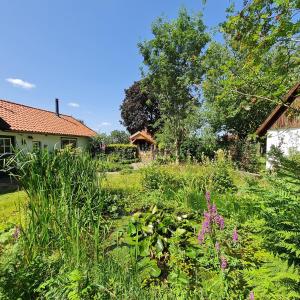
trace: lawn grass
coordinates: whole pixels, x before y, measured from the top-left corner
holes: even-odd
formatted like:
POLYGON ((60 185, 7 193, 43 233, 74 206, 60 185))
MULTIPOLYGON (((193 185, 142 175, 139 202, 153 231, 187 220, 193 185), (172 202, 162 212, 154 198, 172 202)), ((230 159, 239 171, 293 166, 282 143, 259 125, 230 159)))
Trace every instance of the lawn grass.
MULTIPOLYGON (((107 174, 105 179, 102 184, 102 187, 108 190, 113 191, 120 191, 129 193, 142 191, 143 189, 142 185, 143 169, 140 169, 127 174, 119 172, 107 174)), ((191 164, 183 164, 181 165, 170 165, 160 166, 159 168, 166 171, 174 176, 179 176, 183 177, 185 176, 190 177, 204 173, 211 172, 211 167, 204 166, 199 164, 189 165, 191 164)), ((230 174, 232 178, 235 185, 240 187, 244 187, 248 178, 256 178, 253 174, 241 171, 235 170, 230 170, 230 174)))
POLYGON ((109 191, 117 191, 125 193, 132 193, 137 192, 142 190, 141 179, 142 179, 142 175, 140 171, 133 171, 130 173, 124 173, 126 174, 118 173, 113 173, 107 174, 105 180, 103 180, 102 185, 103 188, 109 191))
POLYGON ((20 224, 22 217, 22 210, 24 204, 26 200, 26 195, 24 191, 18 191, 16 192, 8 193, 0 195, 0 231, 5 230, 16 224, 20 224))

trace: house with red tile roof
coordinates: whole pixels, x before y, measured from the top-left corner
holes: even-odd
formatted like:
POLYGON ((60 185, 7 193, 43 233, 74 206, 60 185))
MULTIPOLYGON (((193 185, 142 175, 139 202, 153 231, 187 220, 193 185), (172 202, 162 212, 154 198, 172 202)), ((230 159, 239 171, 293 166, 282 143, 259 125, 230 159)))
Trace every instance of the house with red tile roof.
POLYGON ((0 155, 12 153, 13 149, 26 149, 30 151, 37 149, 47 149, 51 150, 63 148, 70 144, 74 147, 83 148, 87 148, 90 138, 97 134, 81 122, 73 117, 59 113, 59 102, 56 98, 56 110, 53 112, 24 105, 5 100, 0 100, 0 155))

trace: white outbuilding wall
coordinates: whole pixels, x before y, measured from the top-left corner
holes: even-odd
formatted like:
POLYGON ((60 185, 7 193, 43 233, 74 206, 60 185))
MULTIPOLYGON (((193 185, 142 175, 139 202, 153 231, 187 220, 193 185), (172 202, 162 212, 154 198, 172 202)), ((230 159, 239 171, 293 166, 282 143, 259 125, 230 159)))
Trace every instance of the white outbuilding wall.
MULTIPOLYGON (((267 135, 267 144, 266 148, 268 154, 272 146, 278 147, 285 155, 289 155, 291 152, 300 151, 300 128, 286 128, 284 129, 274 129, 268 130, 267 135)), ((267 161, 267 168, 271 168, 270 162, 267 161)))
POLYGON ((15 145, 17 149, 25 149, 29 151, 32 151, 33 142, 38 140, 41 144, 41 149, 46 149, 46 148, 51 151, 55 149, 61 149, 61 138, 76 138, 77 140, 77 147, 82 149, 86 149, 88 146, 89 142, 89 138, 87 137, 79 137, 65 136, 45 134, 20 133, 9 132, 5 132, 0 130, 0 136, 14 136, 16 145, 15 145))

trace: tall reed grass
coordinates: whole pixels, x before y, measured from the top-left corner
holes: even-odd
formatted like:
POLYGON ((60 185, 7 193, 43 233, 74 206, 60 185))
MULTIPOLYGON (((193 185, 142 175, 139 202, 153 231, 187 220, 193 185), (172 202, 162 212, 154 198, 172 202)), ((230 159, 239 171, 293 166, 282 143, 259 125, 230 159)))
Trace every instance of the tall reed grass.
POLYGON ((102 176, 98 171, 98 162, 92 159, 90 154, 67 149, 53 153, 46 151, 42 151, 35 153, 26 153, 20 152, 10 160, 9 165, 14 167, 14 175, 28 195, 27 216, 22 232, 25 254, 29 260, 42 253, 46 255, 55 254, 64 259, 74 266, 93 260, 98 260, 100 240, 105 228, 102 216, 103 203, 103 194, 100 189, 100 183, 102 176))

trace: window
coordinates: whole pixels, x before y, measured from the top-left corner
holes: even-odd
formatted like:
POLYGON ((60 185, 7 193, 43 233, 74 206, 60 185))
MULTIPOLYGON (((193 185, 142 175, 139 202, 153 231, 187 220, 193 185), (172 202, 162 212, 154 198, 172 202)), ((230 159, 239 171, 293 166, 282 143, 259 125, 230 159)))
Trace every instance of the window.
POLYGON ((77 146, 77 139, 75 138, 62 138, 61 141, 61 148, 63 149, 68 146, 72 148, 76 148, 77 146))
POLYGON ((41 142, 39 141, 33 141, 32 144, 33 152, 37 152, 40 151, 41 147, 41 142))
POLYGON ((0 137, 0 155, 3 154, 13 153, 12 152, 12 139, 9 137, 0 137))

